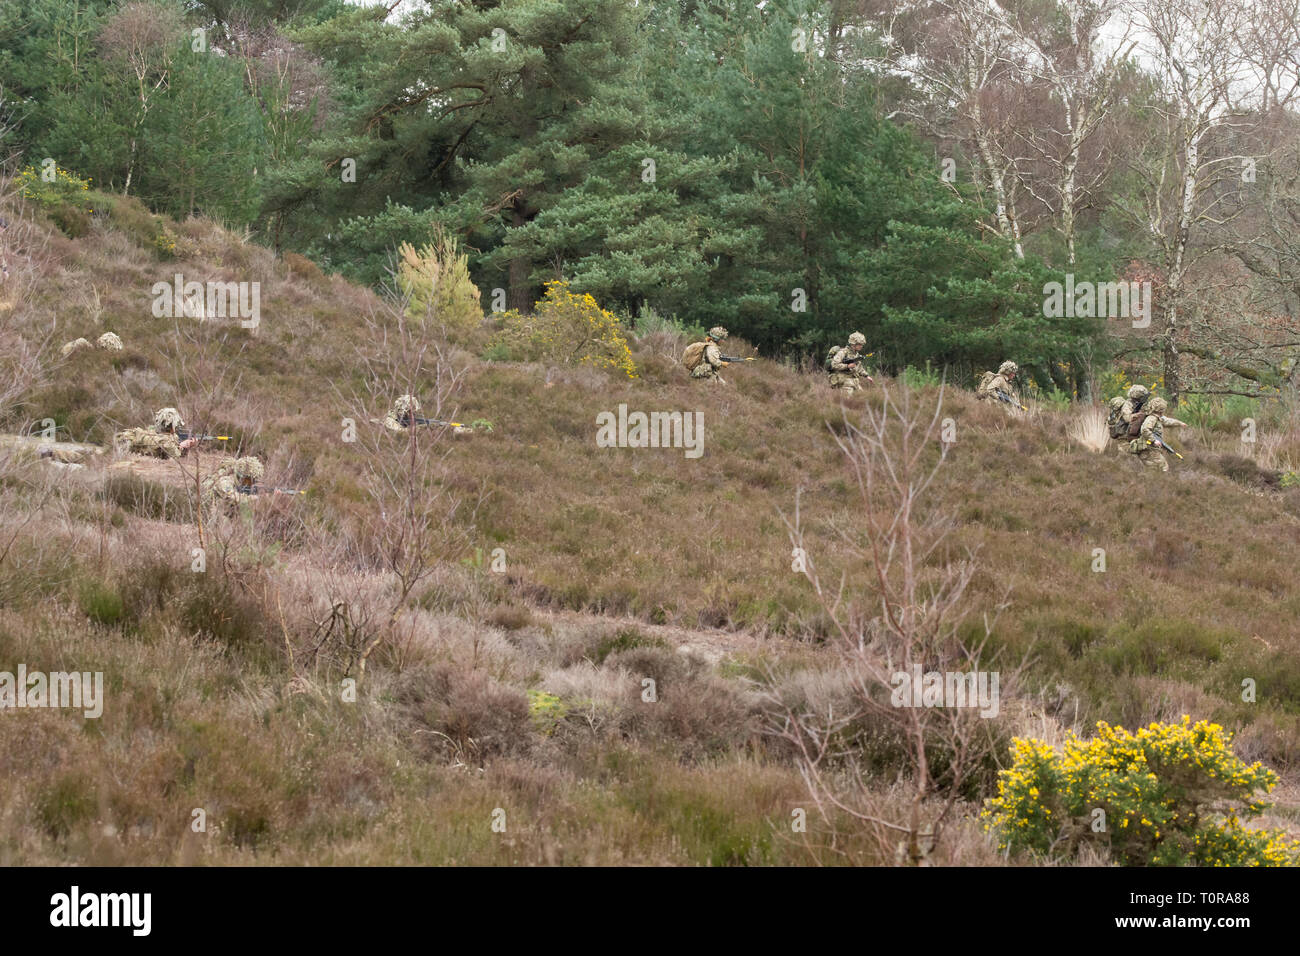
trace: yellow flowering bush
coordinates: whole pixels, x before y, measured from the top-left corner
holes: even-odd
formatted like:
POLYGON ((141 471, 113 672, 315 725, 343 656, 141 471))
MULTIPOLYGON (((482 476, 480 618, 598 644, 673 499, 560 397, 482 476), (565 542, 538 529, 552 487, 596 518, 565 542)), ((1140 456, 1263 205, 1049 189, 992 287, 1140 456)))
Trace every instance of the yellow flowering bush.
POLYGON ((602 309, 590 294, 579 295, 571 292, 566 281, 555 280, 547 283, 543 299, 536 304, 534 314, 526 316, 514 309, 501 315, 503 327, 489 344, 489 353, 521 359, 578 364, 621 372, 631 379, 637 378, 637 371, 622 323, 612 312, 602 309))
POLYGON ((408 243, 403 243, 398 249, 399 259, 397 280, 400 291, 408 297, 407 316, 417 322, 432 321, 453 333, 464 335, 476 329, 483 320, 480 291, 470 279, 466 256, 460 253, 454 238, 439 234, 432 242, 417 250, 408 243))
POLYGON ((1257 762, 1248 766, 1231 752, 1231 736, 1219 725, 1200 720, 1193 726, 1186 715, 1180 724, 1154 723, 1133 733, 1101 722, 1090 741, 1070 734, 1061 751, 1040 741, 1018 738, 1013 741, 1013 765, 999 774, 997 796, 988 801, 983 815, 987 828, 997 831, 1002 849, 1067 857, 1087 843, 1108 846, 1115 858, 1129 865, 1300 865, 1300 841, 1290 840, 1281 831, 1247 830, 1240 819, 1258 816, 1268 804, 1255 795, 1269 793, 1277 783, 1277 775, 1257 762))
POLYGON ((529 701, 529 713, 534 724, 540 731, 548 736, 552 735, 556 729, 568 714, 568 708, 558 696, 536 689, 529 689, 527 693, 529 701))
POLYGON ((89 179, 82 179, 66 169, 55 166, 55 179, 50 182, 43 181, 41 169, 29 165, 19 172, 15 178, 17 192, 21 197, 38 205, 68 237, 77 238, 86 234, 90 228, 91 201, 89 179))
POLYGON ((42 179, 42 171, 34 166, 27 166, 16 175, 15 182, 18 191, 21 196, 46 208, 67 203, 71 203, 83 209, 90 209, 90 199, 88 195, 91 180, 81 178, 61 167, 55 167, 55 179, 51 182, 47 182, 42 179))
POLYGON ((155 250, 160 259, 167 260, 175 258, 177 249, 177 243, 174 237, 164 230, 157 235, 154 242, 155 250))

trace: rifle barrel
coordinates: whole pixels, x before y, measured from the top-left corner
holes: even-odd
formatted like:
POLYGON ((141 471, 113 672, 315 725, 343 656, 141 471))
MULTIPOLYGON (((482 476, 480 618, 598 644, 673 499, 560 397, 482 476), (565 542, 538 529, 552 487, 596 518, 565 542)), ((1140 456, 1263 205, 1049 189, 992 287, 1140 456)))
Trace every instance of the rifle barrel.
POLYGON ((461 423, 450 421, 438 420, 423 418, 417 418, 413 421, 418 425, 442 425, 454 427, 466 427, 461 423))

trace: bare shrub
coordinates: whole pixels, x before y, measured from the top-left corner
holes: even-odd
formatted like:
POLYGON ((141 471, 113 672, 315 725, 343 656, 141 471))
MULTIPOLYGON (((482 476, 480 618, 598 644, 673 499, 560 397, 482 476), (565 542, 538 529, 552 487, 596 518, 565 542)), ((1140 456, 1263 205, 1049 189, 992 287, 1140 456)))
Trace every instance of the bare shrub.
POLYGON ((410 611, 418 593, 448 561, 455 561, 468 550, 475 537, 474 520, 481 502, 459 492, 446 460, 448 449, 442 442, 451 429, 444 417, 465 371, 451 368, 445 344, 435 337, 436 329, 407 319, 410 298, 394 297, 366 317, 368 347, 361 354, 364 378, 361 392, 341 397, 354 424, 353 442, 363 473, 359 483, 370 503, 351 526, 348 559, 357 566, 387 573, 395 585, 383 621, 357 663, 357 676, 363 676, 368 658, 383 641, 392 640, 398 648, 410 646, 416 624, 410 611), (381 425, 382 415, 397 397, 410 394, 422 403, 418 415, 439 421, 437 425, 412 425, 396 436, 381 425))
MULTIPOLYGON (((943 829, 972 781, 985 773, 999 741, 991 721, 982 719, 978 709, 945 699, 932 707, 898 696, 915 674, 979 674, 991 621, 978 630, 963 626, 970 605, 965 592, 976 566, 973 553, 960 558, 947 553, 945 542, 954 522, 927 504, 927 495, 946 462, 947 446, 938 441, 943 388, 931 414, 920 406, 907 386, 883 387, 880 400, 863 405, 860 423, 831 430, 850 468, 858 505, 855 520, 836 524, 848 550, 870 573, 864 582, 841 580, 836 590, 824 585, 804 542, 798 508, 787 524, 797 554, 806 555, 804 573, 834 624, 831 645, 851 686, 851 699, 844 709, 808 707, 811 701, 769 690, 770 732, 791 745, 813 800, 828 826, 843 816, 869 828, 887 859, 926 865, 942 839, 943 829), (900 748, 910 797, 905 805, 882 800, 872 785, 872 756, 856 728, 866 722, 900 748)), ((997 671, 1000 695, 1008 692, 1015 675, 997 671)))

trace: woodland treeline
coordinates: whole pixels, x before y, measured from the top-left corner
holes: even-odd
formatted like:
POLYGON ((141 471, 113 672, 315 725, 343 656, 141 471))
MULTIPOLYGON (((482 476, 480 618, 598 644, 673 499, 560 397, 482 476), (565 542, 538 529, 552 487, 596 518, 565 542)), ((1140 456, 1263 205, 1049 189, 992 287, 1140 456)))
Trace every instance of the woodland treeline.
POLYGON ((136 196, 160 214, 209 216, 369 285, 383 283, 398 245, 455 236, 490 309, 529 309, 557 276, 635 322, 653 313, 690 326, 726 325, 772 355, 814 354, 859 328, 886 369, 931 363, 961 377, 1013 357, 1040 386, 1083 398, 1116 361, 1161 381, 1166 394, 1289 392, 1294 380, 1300 286, 1300 0, 1076 0, 888 2, 884 0, 447 0, 359 5, 327 0, 8 0, 0 6, 0 137, 12 172, 50 159, 104 190, 136 196), (1044 286, 1071 274, 1075 282, 1150 281, 1155 303, 1148 328, 1124 317, 1044 316, 1044 286))

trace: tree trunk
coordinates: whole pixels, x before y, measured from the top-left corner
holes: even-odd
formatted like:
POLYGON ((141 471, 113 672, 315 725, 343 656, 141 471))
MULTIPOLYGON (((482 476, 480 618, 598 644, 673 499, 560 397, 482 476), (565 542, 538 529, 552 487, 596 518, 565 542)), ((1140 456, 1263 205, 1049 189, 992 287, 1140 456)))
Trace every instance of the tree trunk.
MULTIPOLYGON (((507 303, 509 308, 524 312, 530 311, 533 305, 530 277, 532 266, 531 260, 523 255, 519 255, 509 261, 507 303)), ((512 227, 519 228, 526 224, 527 220, 524 209, 524 200, 520 198, 513 201, 512 227)))
POLYGON ((1192 220, 1194 215, 1199 173, 1199 160, 1198 135, 1190 136, 1184 147, 1183 187, 1178 225, 1174 241, 1167 285, 1168 301, 1165 311, 1166 319, 1163 334, 1164 385, 1170 406, 1177 407, 1180 400, 1181 387, 1177 343, 1179 301, 1192 220))

